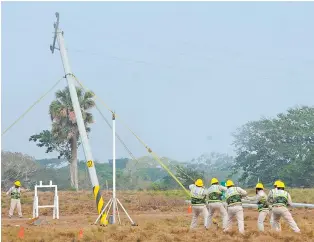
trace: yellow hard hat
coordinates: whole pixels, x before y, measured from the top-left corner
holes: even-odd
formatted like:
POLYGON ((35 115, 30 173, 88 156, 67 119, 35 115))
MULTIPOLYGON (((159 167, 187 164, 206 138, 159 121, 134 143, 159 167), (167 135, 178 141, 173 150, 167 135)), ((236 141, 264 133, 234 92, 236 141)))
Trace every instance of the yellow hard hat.
POLYGON ((256 186, 256 188, 264 189, 264 187, 262 183, 257 183, 256 186))
POLYGON ((211 180, 211 184, 218 183, 219 183, 218 179, 216 178, 212 178, 211 180))
POLYGON ((280 181, 277 183, 277 188, 285 188, 285 186, 284 182, 280 181))
POLYGON ((280 180, 276 180, 274 183, 274 186, 278 186, 278 183, 282 182, 280 180))
POLYGON ((203 186, 203 182, 202 179, 197 179, 195 183, 196 186, 201 187, 203 186))
POLYGON ((232 180, 227 180, 226 185, 227 187, 232 186, 234 186, 234 184, 232 180))
POLYGON ((18 180, 14 182, 14 186, 15 185, 20 187, 21 186, 21 182, 18 180))

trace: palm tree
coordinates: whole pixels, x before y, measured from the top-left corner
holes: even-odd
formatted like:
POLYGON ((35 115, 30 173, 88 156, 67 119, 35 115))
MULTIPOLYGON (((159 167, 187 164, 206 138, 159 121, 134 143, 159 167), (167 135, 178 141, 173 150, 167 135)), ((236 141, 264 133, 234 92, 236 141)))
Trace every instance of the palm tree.
MULTIPOLYGON (((65 141, 70 148, 71 154, 68 158, 70 165, 70 170, 71 186, 78 190, 78 176, 77 161, 78 163, 77 154, 77 149, 79 145, 79 132, 74 113, 71 99, 69 89, 67 86, 64 90, 60 90, 56 92, 56 100, 51 103, 49 107, 49 112, 52 122, 52 128, 51 133, 56 140, 63 142, 65 141)), ((96 105, 93 99, 94 93, 89 91, 85 92, 80 88, 76 87, 77 94, 85 126, 87 132, 90 132, 90 127, 88 127, 93 121, 93 115, 88 111, 96 105)))

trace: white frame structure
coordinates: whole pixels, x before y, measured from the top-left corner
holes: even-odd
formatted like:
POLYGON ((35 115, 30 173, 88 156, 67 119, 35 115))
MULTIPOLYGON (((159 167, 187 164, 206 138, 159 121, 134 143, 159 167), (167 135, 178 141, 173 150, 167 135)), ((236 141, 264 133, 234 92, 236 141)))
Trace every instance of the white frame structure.
POLYGON ((42 185, 42 180, 41 182, 40 180, 39 185, 35 185, 35 190, 33 206, 33 218, 35 218, 39 217, 39 209, 42 208, 53 208, 53 219, 59 219, 59 201, 58 196, 57 185, 52 185, 52 181, 51 180, 49 185, 42 185), (52 205, 43 205, 39 206, 38 203, 38 193, 37 189, 40 188, 54 188, 54 204, 52 205))

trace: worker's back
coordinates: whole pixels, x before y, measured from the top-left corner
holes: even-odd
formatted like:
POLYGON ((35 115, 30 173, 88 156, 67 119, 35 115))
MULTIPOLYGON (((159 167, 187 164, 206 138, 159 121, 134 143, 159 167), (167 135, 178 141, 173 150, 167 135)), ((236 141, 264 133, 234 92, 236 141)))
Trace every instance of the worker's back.
POLYGON ((237 187, 229 187, 226 192, 225 194, 226 198, 226 203, 227 201, 228 206, 236 205, 240 205, 242 204, 241 197, 241 192, 240 194, 239 189, 243 190, 242 189, 237 187))
POLYGON ((201 205, 205 204, 206 191, 205 190, 203 187, 199 187, 194 184, 191 184, 189 187, 189 188, 191 192, 191 204, 194 205, 201 205))

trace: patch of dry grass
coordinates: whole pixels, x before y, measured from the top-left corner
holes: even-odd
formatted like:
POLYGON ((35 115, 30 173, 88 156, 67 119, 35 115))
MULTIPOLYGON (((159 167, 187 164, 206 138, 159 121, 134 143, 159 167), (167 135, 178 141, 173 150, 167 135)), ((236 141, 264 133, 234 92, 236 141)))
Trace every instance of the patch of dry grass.
MULTIPOLYGON (((222 232, 222 229, 214 226, 209 230, 205 231, 201 225, 202 219, 199 222, 199 228, 194 231, 189 231, 189 227, 191 219, 191 214, 187 214, 187 207, 184 203, 185 195, 180 192, 175 191, 161 192, 131 192, 119 192, 118 197, 128 210, 133 219, 140 225, 137 227, 132 227, 125 216, 120 217, 124 226, 112 225, 104 228, 96 225, 91 225, 97 217, 94 198, 90 192, 59 192, 60 214, 60 220, 52 220, 52 209, 40 210, 41 219, 45 217, 49 223, 38 226, 27 225, 25 220, 20 220, 16 219, 10 220, 5 218, 8 212, 9 197, 2 196, 2 216, 6 219, 2 219, 2 241, 18 241, 17 236, 19 229, 16 225, 24 226, 25 230, 25 237, 24 241, 52 241, 77 241, 80 229, 83 229, 83 241, 195 241, 254 241, 258 242, 269 241, 298 241, 307 242, 314 241, 314 210, 306 209, 293 209, 292 213, 302 232, 301 236, 292 232, 284 222, 282 224, 283 233, 278 233, 270 232, 269 217, 265 223, 265 233, 258 233, 256 226, 258 212, 252 209, 245 209, 245 224, 246 234, 243 236, 238 233, 234 222, 234 230, 227 234, 222 232)), ((314 193, 314 189, 297 190, 293 189, 290 191, 295 202, 304 202, 313 203, 312 197, 314 193), (307 194, 307 198, 303 197, 307 194)), ((23 212, 26 217, 31 217, 32 211, 32 199, 33 193, 30 192, 23 195, 23 212)), ((40 204, 52 203, 53 199, 53 193, 46 192, 40 195, 40 204)), ((216 218, 221 225, 220 217, 216 217, 216 218)), ((106 201, 109 197, 104 197, 106 201)))

